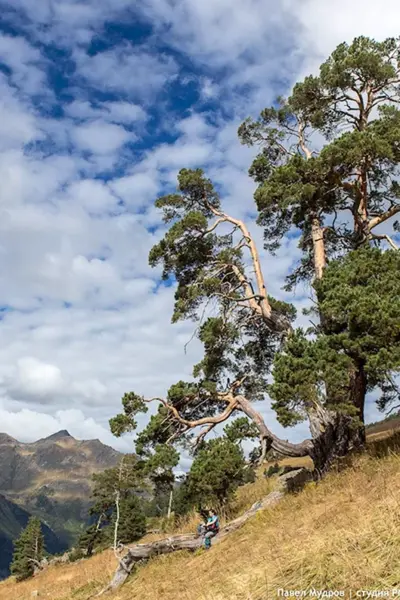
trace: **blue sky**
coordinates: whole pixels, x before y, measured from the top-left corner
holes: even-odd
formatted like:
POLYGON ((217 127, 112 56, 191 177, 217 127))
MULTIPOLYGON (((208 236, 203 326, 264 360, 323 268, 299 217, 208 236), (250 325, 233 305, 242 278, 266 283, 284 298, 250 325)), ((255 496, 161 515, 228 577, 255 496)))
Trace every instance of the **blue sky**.
MULTIPOLYGON (((326 0, 240 0, 140 0, 0 0, 1 19, 0 30, 0 272, 3 306, 0 324, 0 429, 26 442, 65 428, 78 438, 97 438, 126 450, 131 442, 114 440, 108 431, 107 419, 118 411, 122 394, 131 389, 144 394, 163 394, 172 382, 189 376, 200 349, 193 343, 186 355, 182 348, 192 334, 191 324, 169 325, 174 289, 159 284, 159 273, 147 267, 148 251, 164 231, 153 202, 158 195, 174 189, 177 172, 181 167, 203 167, 221 190, 227 210, 247 220, 253 210, 253 185, 247 174, 253 151, 239 145, 235 131, 243 118, 255 115, 279 94, 285 94, 296 80, 314 71, 338 43, 363 33, 380 39, 397 34, 400 10, 396 1, 384 0, 380 8, 371 0, 333 3, 326 0)), ((295 238, 286 239, 277 258, 262 257, 270 292, 279 296, 283 278, 297 256, 295 238)), ((304 427, 282 434, 296 440, 307 433, 304 427)), ((266 402, 262 412, 275 424, 266 402)), ((250 223, 259 242, 263 235, 250 223)))

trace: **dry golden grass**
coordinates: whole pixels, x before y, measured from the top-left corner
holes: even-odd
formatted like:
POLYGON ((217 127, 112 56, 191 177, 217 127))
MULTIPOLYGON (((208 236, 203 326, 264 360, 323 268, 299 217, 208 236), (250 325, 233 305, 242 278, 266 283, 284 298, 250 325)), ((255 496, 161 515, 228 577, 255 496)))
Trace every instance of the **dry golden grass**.
MULTIPOLYGON (((140 569, 110 600, 263 600, 277 597, 277 588, 302 589, 308 588, 344 590, 357 589, 379 590, 400 587, 400 435, 389 440, 381 440, 371 445, 369 454, 358 457, 348 469, 330 475, 319 484, 309 484, 301 494, 288 496, 277 506, 259 513, 242 528, 208 552, 200 551, 194 554, 179 553, 154 559, 140 569)), ((86 600, 104 586, 114 573, 115 561, 112 552, 108 551, 79 563, 50 568, 33 579, 17 584, 10 579, 0 584, 0 600, 31 600, 33 590, 39 590, 40 597, 49 600, 86 600)), ((240 513, 270 490, 271 481, 260 477, 256 483, 245 486, 239 491, 234 511, 240 513)), ((198 519, 193 515, 180 525, 180 531, 193 531, 198 519)))

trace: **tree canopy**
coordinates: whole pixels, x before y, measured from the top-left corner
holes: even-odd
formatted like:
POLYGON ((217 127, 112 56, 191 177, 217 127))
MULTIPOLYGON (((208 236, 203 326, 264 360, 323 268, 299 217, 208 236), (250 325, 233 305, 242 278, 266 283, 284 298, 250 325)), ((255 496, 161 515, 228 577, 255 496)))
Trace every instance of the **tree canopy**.
POLYGON ((240 142, 260 149, 249 170, 257 185, 255 200, 267 250, 274 254, 288 232, 298 236, 302 260, 287 276, 286 287, 291 290, 300 280, 312 283, 314 322, 307 331, 295 327, 296 311, 292 305, 270 296, 259 252, 248 222, 232 216, 223 208, 223 199, 201 169, 179 171, 177 192, 158 198, 155 204, 162 212, 167 233, 150 251, 150 266, 162 266, 162 278, 176 283, 173 323, 186 318, 195 322, 197 336, 204 346, 204 357, 193 369, 193 380, 175 383, 163 398, 148 398, 137 392, 123 396, 123 412, 110 422, 116 436, 136 428, 136 415, 147 410, 149 401, 159 402, 158 412, 138 437, 138 447, 155 457, 161 444, 191 443, 198 448, 215 427, 238 415, 246 415, 257 428, 262 447, 261 461, 269 449, 290 456, 311 455, 318 473, 323 473, 335 458, 364 443, 364 407, 366 394, 377 387, 381 392, 379 405, 386 408, 398 395, 395 378, 399 368, 398 291, 399 255, 394 233, 398 229, 400 141, 400 41, 393 38, 380 42, 359 36, 349 45, 341 43, 315 75, 295 85, 289 97, 262 111, 258 119, 249 118, 239 127, 240 142), (288 426, 308 417, 312 439, 294 445, 273 435, 254 403, 267 400, 268 394, 282 424, 288 426))
POLYGON ((225 437, 208 440, 198 451, 193 462, 188 477, 187 486, 187 493, 193 504, 202 507, 212 506, 216 507, 224 505, 232 496, 238 486, 244 483, 246 479, 246 464, 243 452, 239 446, 225 437))

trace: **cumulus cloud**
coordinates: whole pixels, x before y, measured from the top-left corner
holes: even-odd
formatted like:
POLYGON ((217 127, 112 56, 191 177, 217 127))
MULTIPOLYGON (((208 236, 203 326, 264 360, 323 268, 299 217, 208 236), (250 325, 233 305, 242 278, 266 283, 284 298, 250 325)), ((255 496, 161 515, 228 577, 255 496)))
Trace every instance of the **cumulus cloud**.
POLYGON ((46 75, 42 67, 45 62, 44 58, 38 49, 31 46, 27 40, 23 37, 6 35, 0 33, 0 62, 8 68, 10 72, 10 81, 24 94, 43 94, 45 90, 46 75))
POLYGON ((338 0, 334 5, 326 0, 308 0, 300 3, 295 0, 287 0, 286 4, 294 13, 301 25, 301 35, 299 41, 305 53, 310 57, 316 56, 318 60, 323 60, 334 49, 336 45, 344 41, 349 42, 356 36, 362 35, 372 37, 379 40, 392 36, 397 38, 399 31, 398 25, 400 14, 400 6, 396 0, 384 0, 380 5, 371 1, 366 3, 361 0, 354 0, 350 3, 345 0, 338 0))
POLYGON ((115 91, 123 95, 130 94, 135 97, 144 98, 159 91, 168 81, 177 74, 177 65, 172 57, 161 54, 155 54, 143 49, 137 48, 127 43, 91 56, 83 52, 78 52, 75 57, 77 62, 77 73, 91 85, 102 90, 108 90, 115 91))
MULTIPOLYGON (((278 93, 286 93, 296 78, 314 70, 337 43, 363 33, 380 38, 395 34, 400 10, 393 0, 385 0, 377 18, 375 2, 333 4, 325 0, 285 1, 279 4, 257 0, 246 0, 233 8, 226 0, 198 1, 144 0, 133 10, 130 0, 42 0, 16 0, 11 4, 0 0, 3 20, 20 33, 15 36, 6 31, 0 38, 0 57, 5 66, 0 75, 0 285, 2 292, 0 319, 0 384, 2 429, 22 440, 29 441, 65 428, 78 438, 96 437, 125 450, 127 442, 112 439, 106 421, 119 410, 122 393, 131 390, 150 395, 164 393, 173 382, 191 377, 191 366, 202 353, 195 341, 185 354, 183 347, 192 335, 192 323, 170 324, 174 289, 160 284, 159 271, 148 268, 148 251, 163 233, 163 225, 152 203, 156 195, 175 190, 177 171, 182 167, 203 167, 221 190, 227 209, 246 220, 255 211, 252 197, 254 185, 246 173, 254 152, 239 144, 236 131, 241 119, 270 103, 278 93), (124 23, 124 29, 145 19, 153 33, 136 41, 110 36, 105 22, 124 23)), ((287 238, 275 259, 261 252, 270 292, 302 305, 307 290, 300 290, 296 297, 281 292, 282 279, 299 255, 295 239, 287 238)), ((265 402, 260 408, 279 434, 298 440, 307 433, 305 427, 282 432, 265 402)), ((262 234, 250 219, 249 225, 262 248, 262 234)), ((370 418, 376 417, 372 404, 367 408, 370 418)))
POLYGON ((117 151, 129 140, 133 141, 133 136, 122 127, 114 124, 108 124, 101 121, 95 121, 90 123, 77 126, 71 130, 71 136, 75 144, 76 148, 84 151, 88 151, 94 154, 111 154, 117 151))
POLYGON ((10 387, 18 392, 17 393, 28 396, 37 396, 42 398, 46 398, 52 395, 57 395, 63 392, 64 383, 60 369, 55 365, 42 362, 33 357, 25 357, 18 359, 14 383, 10 387))
POLYGON ((43 136, 39 129, 32 110, 9 84, 4 74, 0 73, 0 151, 5 151, 20 150, 21 146, 34 140, 39 139, 43 136))

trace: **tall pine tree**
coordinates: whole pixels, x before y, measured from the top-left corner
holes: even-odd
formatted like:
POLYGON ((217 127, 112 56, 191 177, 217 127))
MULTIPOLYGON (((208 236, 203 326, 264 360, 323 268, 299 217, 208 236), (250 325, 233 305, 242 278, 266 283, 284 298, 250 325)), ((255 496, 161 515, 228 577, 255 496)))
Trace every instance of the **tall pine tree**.
MULTIPOLYGON (((191 319, 198 322, 196 334, 204 346, 204 357, 194 368, 192 381, 175 383, 163 398, 149 398, 133 392, 124 395, 122 413, 109 422, 115 436, 137 427, 136 414, 147 410, 148 402, 159 402, 159 411, 139 437, 146 438, 148 446, 192 440, 196 448, 215 427, 242 412, 257 426, 261 444, 261 461, 269 450, 288 456, 312 456, 317 475, 322 475, 335 459, 364 444, 364 409, 367 392, 375 391, 380 407, 387 407, 399 397, 396 375, 400 371, 398 315, 400 296, 398 287, 399 255, 395 238, 400 210, 400 39, 389 39, 380 43, 361 36, 350 45, 341 44, 321 67, 318 76, 310 76, 295 86, 289 98, 263 110, 258 120, 248 119, 238 130, 242 142, 261 150, 249 170, 258 185, 255 196, 259 216, 258 223, 264 230, 266 249, 274 253, 288 233, 297 235, 302 256, 300 264, 288 274, 287 288, 305 280, 312 283, 316 310, 311 332, 294 329, 295 307, 270 297, 258 247, 247 223, 225 210, 218 192, 200 169, 179 171, 177 192, 155 200, 168 228, 163 238, 150 250, 149 264, 163 267, 163 278, 177 283, 172 321, 191 319), (254 404, 269 397, 283 425, 289 426, 308 418, 312 438, 296 445, 275 436, 254 404), (364 272, 371 273, 372 281, 359 276, 364 272), (385 271, 373 267, 379 263, 385 271)), ((269 263, 273 273, 273 257, 269 263)))

